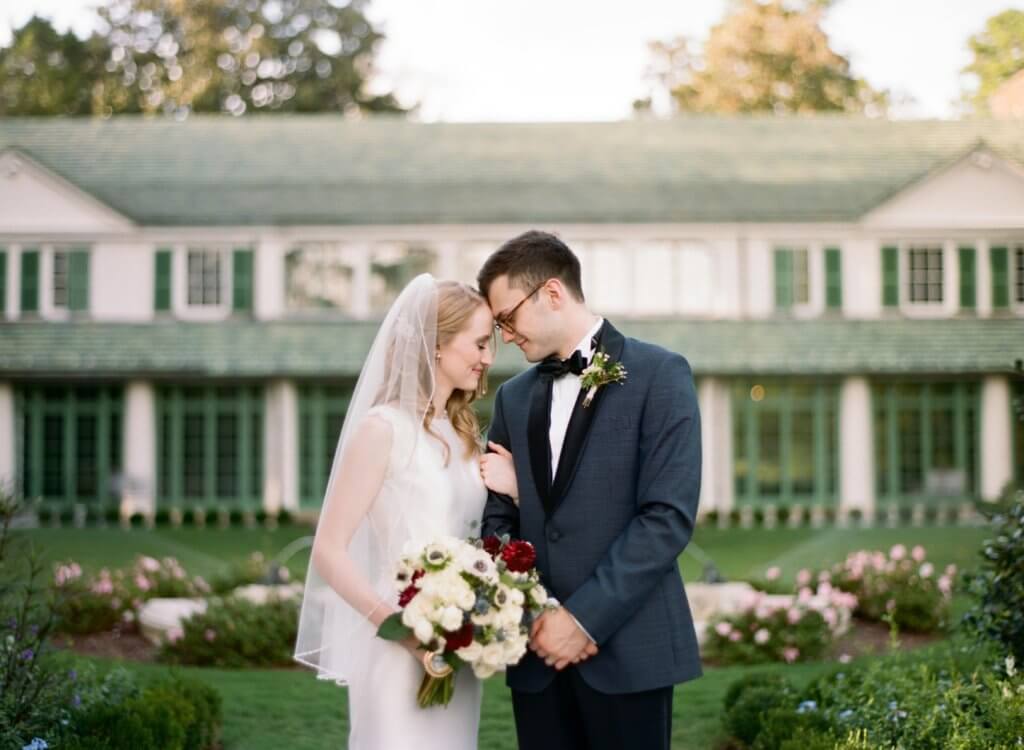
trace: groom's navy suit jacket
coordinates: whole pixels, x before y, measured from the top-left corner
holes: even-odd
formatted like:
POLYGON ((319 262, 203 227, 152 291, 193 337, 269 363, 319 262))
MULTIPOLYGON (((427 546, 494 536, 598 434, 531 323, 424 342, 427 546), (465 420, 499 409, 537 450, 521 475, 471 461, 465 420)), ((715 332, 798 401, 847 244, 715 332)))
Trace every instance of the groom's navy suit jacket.
MULTIPOLYGON (((491 493, 485 506, 482 534, 507 534, 530 541, 536 548, 538 568, 544 584, 596 641, 600 653, 575 667, 592 689, 611 694, 633 693, 676 684, 702 675, 697 641, 677 559, 691 537, 696 519, 701 475, 701 427, 692 374, 685 357, 622 335, 606 320, 599 335, 599 346, 628 370, 625 382, 601 386, 591 406, 582 408, 583 388, 571 417, 556 474, 552 479, 549 437, 551 382, 532 368, 506 382, 497 390, 489 439, 508 448, 513 454, 519 493, 518 508, 509 498, 491 493)), ((528 694, 543 691, 557 674, 531 651, 507 675, 508 686, 528 694)))

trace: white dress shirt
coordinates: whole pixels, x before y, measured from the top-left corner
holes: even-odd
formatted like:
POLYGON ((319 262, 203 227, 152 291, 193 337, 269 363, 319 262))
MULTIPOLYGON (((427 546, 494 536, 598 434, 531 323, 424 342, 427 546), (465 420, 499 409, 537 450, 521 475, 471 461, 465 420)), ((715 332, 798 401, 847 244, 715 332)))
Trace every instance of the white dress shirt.
MULTIPOLYGON (((553 383, 550 416, 549 438, 552 464, 551 472, 552 482, 554 482, 569 422, 581 389, 581 376, 570 373, 562 377, 555 379, 553 383)), ((605 321, 600 317, 595 325, 578 344, 576 348, 589 363, 593 353, 592 341, 605 321)))
MULTIPOLYGON (((553 381, 552 388, 549 435, 552 465, 551 472, 552 482, 554 482, 569 422, 581 389, 581 376, 570 373, 553 381)), ((593 353, 592 340, 597 334, 605 320, 600 317, 594 326, 579 343, 576 348, 589 363, 593 353)), ((589 633, 570 611, 566 610, 589 640, 596 643, 589 633)))

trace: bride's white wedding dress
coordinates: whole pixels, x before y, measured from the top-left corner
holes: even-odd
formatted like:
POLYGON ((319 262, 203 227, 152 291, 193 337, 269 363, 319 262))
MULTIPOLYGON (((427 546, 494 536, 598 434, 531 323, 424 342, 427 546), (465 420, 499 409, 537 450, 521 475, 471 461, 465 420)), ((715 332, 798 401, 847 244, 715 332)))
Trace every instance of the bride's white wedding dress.
MULTIPOLYGON (((405 542, 424 543, 441 536, 477 536, 487 492, 479 475, 478 457, 466 458, 464 445, 447 419, 433 419, 431 430, 445 440, 450 449, 449 465, 445 466, 443 449, 436 437, 429 435, 405 413, 390 407, 376 406, 368 413, 386 420, 392 427, 392 453, 383 485, 369 512, 373 525, 387 537, 382 540, 384 549, 401 548, 405 542)), ((350 733, 348 750, 434 750, 476 750, 482 687, 468 667, 457 671, 454 696, 448 707, 419 708, 416 697, 424 670, 401 645, 376 638, 368 638, 365 665, 348 679, 350 733)), ((372 584, 378 592, 395 591, 387 570, 372 584)), ((397 607, 397 592, 388 600, 397 607)))

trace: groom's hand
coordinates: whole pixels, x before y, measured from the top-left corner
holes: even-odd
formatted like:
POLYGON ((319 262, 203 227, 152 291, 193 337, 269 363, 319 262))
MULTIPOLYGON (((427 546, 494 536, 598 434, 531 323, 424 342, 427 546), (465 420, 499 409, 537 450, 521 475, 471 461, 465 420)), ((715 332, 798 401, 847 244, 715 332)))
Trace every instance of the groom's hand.
POLYGON ((542 615, 535 623, 531 635, 530 647, 548 666, 552 666, 560 672, 570 664, 580 663, 598 652, 597 646, 591 641, 568 612, 562 607, 542 615))

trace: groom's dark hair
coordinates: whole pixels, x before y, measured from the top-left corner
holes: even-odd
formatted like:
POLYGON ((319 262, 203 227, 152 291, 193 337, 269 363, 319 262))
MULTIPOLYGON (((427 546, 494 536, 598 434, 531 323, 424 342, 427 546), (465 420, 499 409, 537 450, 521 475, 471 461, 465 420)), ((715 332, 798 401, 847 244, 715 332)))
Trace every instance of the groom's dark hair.
POLYGON ((527 292, 551 278, 559 279, 572 296, 579 302, 585 301, 582 289, 580 261, 564 242, 555 235, 537 230, 530 230, 507 241, 487 259, 477 276, 478 287, 484 297, 488 298, 489 288, 495 279, 504 275, 508 277, 509 285, 527 292))

